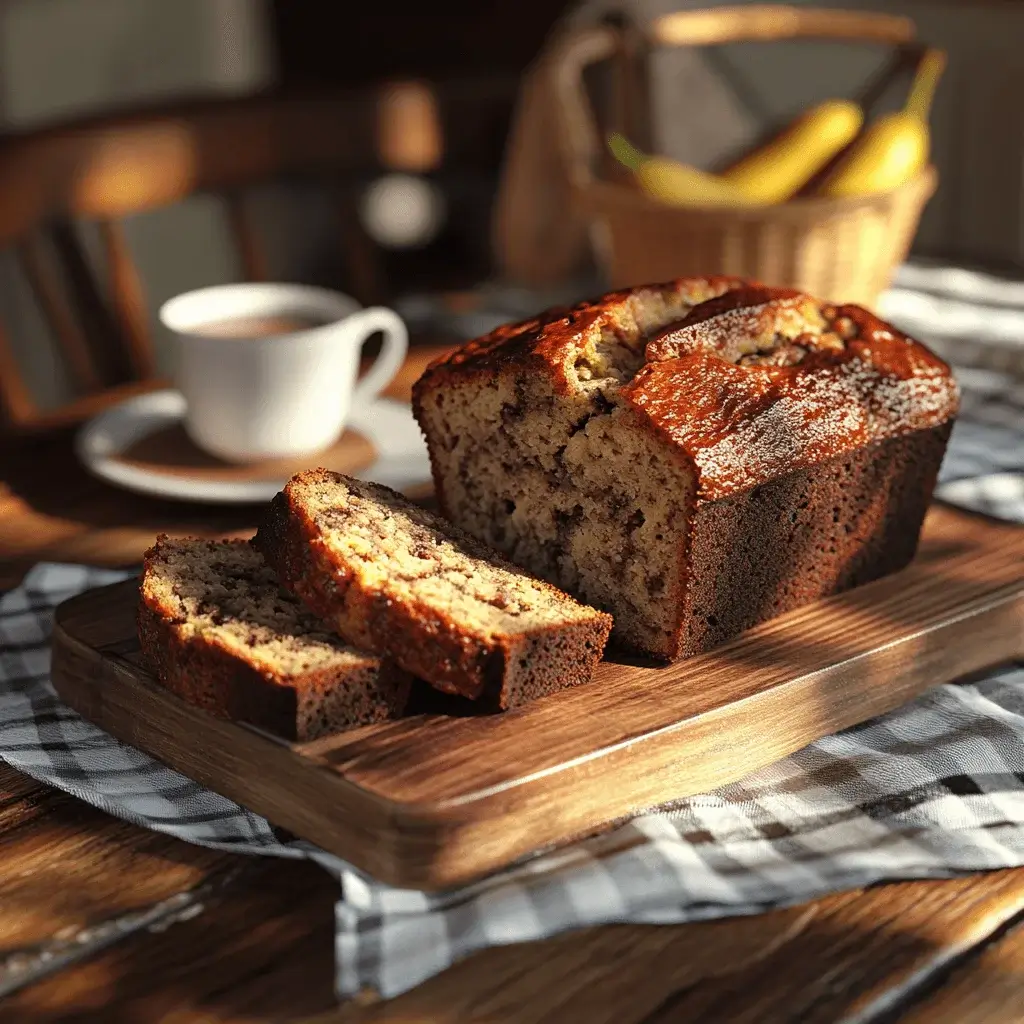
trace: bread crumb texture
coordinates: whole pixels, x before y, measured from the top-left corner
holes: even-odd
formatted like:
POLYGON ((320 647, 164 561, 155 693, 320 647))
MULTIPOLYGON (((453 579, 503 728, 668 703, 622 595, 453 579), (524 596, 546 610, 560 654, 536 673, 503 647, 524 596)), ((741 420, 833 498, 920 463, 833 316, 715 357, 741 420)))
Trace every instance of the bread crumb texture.
POLYGON ((376 660, 351 648, 305 608, 297 599, 280 587, 275 573, 246 541, 177 540, 164 538, 156 545, 143 580, 143 599, 177 627, 184 641, 202 636, 216 641, 272 675, 285 676, 330 666, 344 667, 360 665, 376 660))
POLYGON ((141 586, 140 635, 144 651, 164 685, 186 699, 220 716, 248 721, 291 739, 306 740, 352 726, 398 716, 405 707, 411 684, 410 676, 347 644, 278 584, 277 576, 248 542, 160 538, 146 556, 141 586))
MULTIPOLYGON (((732 278, 708 278, 631 289, 499 329, 430 366, 414 389, 414 409, 427 440, 442 509, 460 526, 508 554, 516 562, 615 616, 614 638, 630 647, 665 658, 681 651, 694 513, 698 504, 729 498, 898 435, 934 428, 955 416, 958 392, 948 367, 924 348, 857 307, 832 305, 793 291, 769 289, 732 278)), ((925 466, 921 486, 930 488, 931 466, 925 466)))

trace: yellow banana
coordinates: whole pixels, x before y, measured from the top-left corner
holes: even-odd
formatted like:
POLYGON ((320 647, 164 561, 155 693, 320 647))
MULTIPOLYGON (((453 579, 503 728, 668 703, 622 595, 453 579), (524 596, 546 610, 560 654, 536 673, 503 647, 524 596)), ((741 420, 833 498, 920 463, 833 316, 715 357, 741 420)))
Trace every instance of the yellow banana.
POLYGON ((638 183, 646 193, 665 204, 679 206, 722 206, 745 204, 745 198, 741 191, 717 176, 665 157, 645 155, 618 133, 609 136, 608 145, 617 160, 632 171, 638 183))
POLYGON ((829 100, 814 107, 798 117, 776 136, 722 171, 719 178, 737 187, 750 202, 771 203, 781 202, 793 197, 806 183, 855 138, 863 123, 863 112, 855 102, 843 100, 829 100))
POLYGON ((889 191, 906 183, 925 167, 929 159, 930 141, 928 117, 936 88, 945 66, 945 53, 931 49, 924 55, 914 80, 906 106, 902 111, 884 115, 870 125, 821 184, 817 192, 822 195, 836 197, 860 196, 889 191))
POLYGON ((784 131, 719 174, 712 174, 665 157, 644 155, 618 133, 609 137, 609 146, 618 160, 633 171, 640 186, 651 196, 669 205, 765 205, 789 199, 815 174, 855 137, 862 123, 863 116, 858 104, 835 100, 820 104, 795 120, 784 131))

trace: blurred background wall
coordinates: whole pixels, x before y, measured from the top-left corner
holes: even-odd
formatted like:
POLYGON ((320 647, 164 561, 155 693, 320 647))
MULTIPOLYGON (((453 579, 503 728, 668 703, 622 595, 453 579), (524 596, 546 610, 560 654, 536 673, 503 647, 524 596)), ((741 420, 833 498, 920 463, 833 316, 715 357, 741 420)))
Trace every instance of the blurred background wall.
MULTIPOLYGON (((519 77, 558 20, 592 21, 607 12, 625 10, 638 21, 681 7, 721 6, 707 0, 583 0, 578 5, 550 0, 508 0, 486 4, 464 0, 443 4, 305 0, 0 0, 0 132, 17 133, 82 117, 187 98, 241 96, 276 89, 356 88, 388 78, 455 82, 472 101, 445 132, 462 132, 466 139, 445 138, 445 145, 473 155, 475 170, 455 190, 462 205, 448 206, 446 228, 432 248, 386 254, 386 270, 401 286, 467 284, 487 274, 488 213, 519 77)), ((925 212, 915 252, 1014 272, 1024 268, 1024 69, 1019 50, 1024 36, 1024 0, 851 0, 817 4, 905 13, 917 21, 921 38, 948 51, 950 64, 933 113, 934 156, 941 175, 941 188, 925 212)), ((782 43, 726 47, 705 58, 677 51, 659 56, 653 66, 654 136, 662 152, 707 165, 756 135, 759 121, 785 118, 820 98, 850 92, 877 66, 878 56, 869 49, 782 43)), ((238 276, 217 203, 196 196, 173 208, 130 219, 125 226, 154 311, 161 301, 181 290, 238 276)), ((287 254, 278 276, 313 280, 336 227, 315 197, 283 199, 271 189, 259 200, 266 231, 280 236, 274 250, 287 254)), ((9 264, 0 262, 0 302, 16 336, 40 337, 40 318, 9 264)), ((33 345, 25 356, 35 387, 58 397, 64 385, 44 345, 33 345)))
MULTIPOLYGON (((119 110, 172 102, 186 97, 243 96, 270 86, 276 78, 268 6, 257 0, 0 0, 0 133, 22 132, 119 110)), ((234 258, 221 222, 222 212, 213 200, 196 196, 171 208, 126 221, 126 234, 155 304, 183 289, 227 279, 235 273, 234 258)), ((16 265, 12 252, 0 253, 0 305, 30 385, 42 403, 55 405, 71 394, 64 367, 54 350, 43 317, 16 265)))
POLYGON ((274 79, 274 47, 270 37, 270 6, 262 0, 4 0, 0 5, 0 118, 5 129, 24 128, 121 107, 201 94, 212 95, 243 94, 266 86, 274 79))
MULTIPOLYGON (((565 11, 633 10, 642 18, 684 7, 721 6, 706 0, 586 0, 578 5, 526 2, 423 4, 378 2, 371 13, 350 2, 339 5, 307 0, 136 0, 4 0, 0 5, 0 129, 19 129, 114 108, 198 95, 237 95, 268 88, 283 79, 289 85, 358 84, 373 76, 514 74, 522 69, 551 24, 565 11), (342 17, 349 30, 318 31, 318 25, 338 23, 339 7, 352 9, 342 17)), ((934 114, 935 150, 943 185, 926 212, 917 243, 917 250, 996 265, 1024 265, 1024 62, 1020 56, 1024 30, 1024 1, 1005 0, 846 0, 826 5, 904 13, 917 20, 922 38, 949 51, 950 63, 934 114)), ((813 100, 852 88, 873 66, 873 54, 839 47, 777 44, 725 48, 726 71, 769 116, 784 116, 813 100)), ((705 160, 742 141, 743 112, 715 139, 688 126, 687 85, 710 72, 665 55, 656 70, 655 112, 664 147, 673 154, 705 160)))

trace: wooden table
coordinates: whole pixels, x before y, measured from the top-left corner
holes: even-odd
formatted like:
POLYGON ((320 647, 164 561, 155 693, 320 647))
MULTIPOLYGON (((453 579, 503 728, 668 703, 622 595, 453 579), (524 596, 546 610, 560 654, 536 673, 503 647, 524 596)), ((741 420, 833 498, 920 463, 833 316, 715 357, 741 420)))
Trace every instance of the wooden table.
MULTIPOLYGON (((441 1024, 464 1021, 656 1024, 673 1021, 828 1022, 845 1019, 910 1024, 1008 1024, 1024 1019, 1024 879, 1024 870, 1002 871, 950 881, 902 883, 831 896, 806 905, 751 918, 682 926, 607 926, 567 934, 544 942, 484 951, 389 1003, 335 1005, 332 994, 334 884, 314 865, 233 856, 197 847, 129 825, 0 765, 0 993, 0 1022, 100 1021, 106 1024, 301 1020, 441 1024)), ((133 565, 157 531, 248 534, 255 524, 256 509, 211 509, 131 496, 92 480, 74 464, 68 433, 0 447, 0 586, 10 586, 35 560, 54 559, 105 565, 133 565)), ((418 350, 393 394, 405 394, 431 351, 418 350)))

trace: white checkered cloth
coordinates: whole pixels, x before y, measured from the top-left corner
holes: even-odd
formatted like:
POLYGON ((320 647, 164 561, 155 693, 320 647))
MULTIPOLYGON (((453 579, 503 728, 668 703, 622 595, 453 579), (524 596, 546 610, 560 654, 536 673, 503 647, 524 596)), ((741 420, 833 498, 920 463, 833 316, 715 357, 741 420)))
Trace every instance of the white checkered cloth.
MULTIPOLYGON (((32 570, 22 586, 0 598, 0 756, 16 768, 120 817, 191 842, 247 853, 312 858, 339 878, 342 893, 336 907, 337 990, 344 997, 367 987, 393 997, 480 948, 548 937, 571 928, 610 922, 674 923, 758 912, 885 880, 939 877, 1024 864, 1024 664, 1004 667, 971 684, 939 686, 898 711, 812 745, 738 783, 637 818, 603 836, 534 857, 472 886, 436 895, 386 886, 304 842, 281 844, 265 820, 108 736, 60 704, 48 683, 49 638, 53 608, 73 593, 122 578, 122 574, 48 563, 32 570)), ((942 475, 944 495, 972 508, 1024 523, 1024 385, 1021 378, 994 372, 975 362, 964 372, 965 402, 942 475)))

